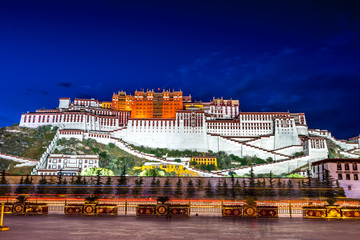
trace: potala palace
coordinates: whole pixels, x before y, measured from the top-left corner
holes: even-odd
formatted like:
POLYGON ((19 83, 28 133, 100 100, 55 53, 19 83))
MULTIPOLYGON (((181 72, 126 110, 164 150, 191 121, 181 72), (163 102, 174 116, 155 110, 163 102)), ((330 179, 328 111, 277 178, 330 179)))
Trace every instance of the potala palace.
MULTIPOLYGON (((153 161, 169 163, 171 160, 138 152, 131 148, 129 144, 154 148, 164 148, 182 150, 188 149, 206 152, 210 150, 214 152, 223 151, 240 157, 249 156, 256 156, 263 159, 273 158, 272 162, 252 166, 255 173, 267 173, 271 171, 275 174, 289 173, 300 167, 328 157, 327 138, 342 148, 341 154, 346 157, 359 158, 358 151, 360 147, 360 136, 347 140, 337 140, 327 130, 309 130, 304 113, 274 112, 240 112, 238 100, 215 98, 208 102, 198 102, 192 101, 191 96, 184 96, 182 91, 152 91, 135 91, 134 96, 122 91, 113 94, 112 101, 102 102, 92 99, 80 99, 60 98, 58 108, 25 113, 21 116, 20 127, 34 128, 46 125, 58 126, 59 130, 32 173, 38 175, 38 171, 51 168, 48 159, 56 144, 58 138, 72 138, 83 139, 92 138, 104 144, 113 143, 122 149, 140 157, 153 161), (304 152, 304 156, 294 157, 296 152, 304 152)), ((230 170, 242 175, 249 172, 249 166, 239 168, 208 172, 192 169, 201 176, 214 176, 227 175, 230 170)))

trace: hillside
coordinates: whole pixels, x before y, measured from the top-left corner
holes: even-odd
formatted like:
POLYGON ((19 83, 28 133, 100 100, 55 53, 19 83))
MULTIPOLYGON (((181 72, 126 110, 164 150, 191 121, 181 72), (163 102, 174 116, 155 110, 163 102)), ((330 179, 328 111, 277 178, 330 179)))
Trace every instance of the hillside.
POLYGON ((125 166, 126 174, 132 175, 135 173, 133 167, 143 166, 145 160, 138 157, 132 155, 120 149, 111 143, 107 145, 99 143, 92 139, 80 141, 76 139, 72 138, 68 140, 64 139, 60 139, 57 141, 57 145, 53 153, 60 154, 98 154, 100 158, 100 167, 106 168, 112 170, 115 175, 121 175, 125 166))
MULTIPOLYGON (((0 153, 3 153, 21 157, 29 158, 34 159, 39 159, 53 138, 56 132, 56 128, 52 128, 51 126, 45 126, 34 129, 24 128, 23 128, 16 125, 8 127, 0 128, 0 153)), ((33 167, 20 167, 14 168, 19 163, 10 160, 0 159, 0 170, 5 170, 11 174, 30 174, 33 167)))
POLYGON ((9 127, 0 128, 0 152, 17 156, 35 159, 39 159, 53 138, 56 132, 56 128, 52 128, 51 126, 47 126, 39 127, 35 129, 18 127, 19 126, 13 126, 9 127))

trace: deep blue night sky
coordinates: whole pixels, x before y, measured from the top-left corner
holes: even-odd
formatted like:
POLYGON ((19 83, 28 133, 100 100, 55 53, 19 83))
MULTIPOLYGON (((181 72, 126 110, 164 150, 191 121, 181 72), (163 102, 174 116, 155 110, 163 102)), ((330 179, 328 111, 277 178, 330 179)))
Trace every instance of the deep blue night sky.
POLYGON ((354 137, 360 133, 360 97, 360 7, 355 1, 288 1, 233 1, 100 1, 13 1, 0 2, 0 77, 2 85, 0 92, 0 127, 19 122, 21 113, 42 108, 53 108, 57 106, 59 97, 93 97, 100 100, 110 100, 114 91, 123 90, 131 92, 137 89, 159 88, 182 89, 185 94, 191 94, 194 99, 208 101, 212 96, 239 99, 241 111, 278 111, 305 112, 309 127, 329 130, 338 138, 354 137))

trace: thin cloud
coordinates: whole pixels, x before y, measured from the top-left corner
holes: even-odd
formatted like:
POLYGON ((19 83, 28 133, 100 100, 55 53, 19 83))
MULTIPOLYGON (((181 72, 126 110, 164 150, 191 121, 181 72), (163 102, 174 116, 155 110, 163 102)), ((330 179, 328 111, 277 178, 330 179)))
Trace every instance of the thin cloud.
POLYGON ((58 86, 66 88, 70 88, 72 86, 71 83, 66 82, 62 82, 58 84, 58 86))

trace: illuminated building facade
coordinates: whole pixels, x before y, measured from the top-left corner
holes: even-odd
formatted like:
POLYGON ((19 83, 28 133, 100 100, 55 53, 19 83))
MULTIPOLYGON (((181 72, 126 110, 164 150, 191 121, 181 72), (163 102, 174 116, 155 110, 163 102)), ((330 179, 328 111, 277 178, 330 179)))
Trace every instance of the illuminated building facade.
MULTIPOLYGON (((116 95, 114 92, 112 99, 112 109, 117 110, 127 111, 131 111, 131 118, 174 118, 177 110, 183 110, 183 95, 182 91, 176 91, 164 90, 161 92, 156 92, 153 90, 148 90, 146 91, 135 91, 134 95, 127 95, 127 93, 123 91, 119 91, 116 95)), ((186 99, 189 100, 189 97, 186 99)))
MULTIPOLYGON (((310 162, 326 158, 328 154, 326 139, 333 141, 344 150, 341 154, 348 157, 358 157, 359 145, 359 137, 352 138, 352 142, 335 139, 329 132, 322 130, 309 130, 304 113, 276 112, 240 112, 238 100, 215 98, 208 102, 191 102, 191 96, 183 96, 183 92, 166 90, 160 91, 146 90, 148 91, 135 91, 134 96, 123 91, 113 94, 111 102, 100 102, 94 99, 75 99, 72 103, 70 98, 59 98, 59 108, 39 110, 22 114, 19 126, 34 128, 46 125, 58 126, 61 131, 84 131, 78 137, 85 136, 96 139, 104 143, 120 141, 139 146, 144 146, 154 148, 165 148, 177 150, 195 150, 205 152, 211 151, 216 152, 222 151, 239 157, 254 156, 264 159, 273 159, 271 166, 277 163, 278 167, 273 169, 274 174, 286 173, 310 162), (297 152, 305 152, 302 157, 294 157, 297 152)), ((255 173, 269 173, 269 165, 254 167, 255 173)), ((249 173, 247 168, 240 168, 233 171, 239 174, 249 173)))
POLYGON ((172 176, 187 177, 196 177, 200 175, 196 172, 192 171, 185 167, 183 166, 185 165, 174 163, 174 164, 154 163, 146 163, 141 167, 134 167, 134 170, 139 169, 141 169, 142 172, 146 170, 151 170, 155 169, 162 170, 172 175, 172 176))
POLYGON ((196 162, 197 164, 210 165, 215 165, 213 166, 217 167, 217 158, 214 156, 194 156, 192 157, 191 158, 191 162, 196 162))

